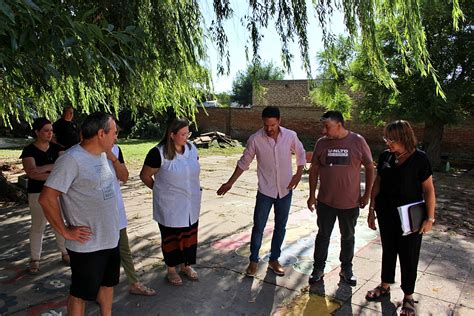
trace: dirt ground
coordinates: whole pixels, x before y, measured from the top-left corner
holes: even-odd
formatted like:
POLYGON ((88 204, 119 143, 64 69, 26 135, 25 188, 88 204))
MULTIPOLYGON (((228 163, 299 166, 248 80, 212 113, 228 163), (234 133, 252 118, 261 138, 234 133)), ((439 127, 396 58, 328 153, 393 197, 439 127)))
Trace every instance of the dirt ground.
POLYGON ((437 198, 437 218, 436 227, 441 230, 460 234, 471 237, 474 236, 474 174, 466 171, 449 174, 443 173, 435 173, 434 180, 437 198))
MULTIPOLYGON (((451 173, 435 173, 434 178, 437 200, 435 229, 455 234, 459 234, 470 237, 474 237, 474 173, 466 170, 462 170, 451 173)), ((16 183, 19 176, 23 174, 22 166, 19 160, 12 159, 0 162, 0 167, 5 177, 11 182, 16 183)), ((5 200, 0 197, 0 210, 5 207, 11 206, 16 204, 5 200)), ((131 174, 138 173, 138 170, 131 169, 131 174)))

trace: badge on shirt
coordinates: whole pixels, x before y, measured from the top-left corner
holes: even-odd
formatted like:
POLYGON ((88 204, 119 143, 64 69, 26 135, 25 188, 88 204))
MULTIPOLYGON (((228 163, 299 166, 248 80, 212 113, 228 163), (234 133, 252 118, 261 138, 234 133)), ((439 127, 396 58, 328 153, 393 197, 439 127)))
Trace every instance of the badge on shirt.
POLYGON ((349 149, 343 148, 332 148, 327 150, 326 164, 330 166, 341 165, 350 165, 349 149))
POLYGON ((97 165, 93 167, 96 169, 96 174, 100 175, 100 187, 102 191, 104 200, 108 200, 115 197, 115 190, 113 185, 113 181, 110 181, 111 178, 110 169, 104 167, 104 165, 97 165))

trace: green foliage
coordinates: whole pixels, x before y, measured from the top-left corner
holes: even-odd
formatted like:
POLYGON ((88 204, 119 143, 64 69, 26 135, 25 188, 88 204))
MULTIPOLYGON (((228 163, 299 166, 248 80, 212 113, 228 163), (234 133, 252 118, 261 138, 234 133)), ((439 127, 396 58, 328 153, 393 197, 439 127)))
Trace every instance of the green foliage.
POLYGON ((222 106, 223 107, 229 107, 231 102, 231 95, 226 92, 222 92, 217 94, 216 93, 216 98, 218 102, 218 104, 222 106))
MULTIPOLYGON (((440 1, 425 0, 422 7, 422 17, 426 24, 425 31, 428 47, 431 53, 430 59, 432 64, 437 70, 437 74, 441 81, 441 86, 445 95, 444 99, 438 97, 438 87, 433 85, 430 78, 424 77, 421 72, 410 72, 405 69, 414 63, 412 57, 403 62, 395 55, 393 44, 382 31, 381 33, 386 42, 385 53, 389 68, 400 92, 396 93, 373 84, 370 80, 366 81, 358 80, 360 89, 368 98, 362 100, 368 119, 378 116, 381 109, 376 107, 382 99, 385 104, 385 116, 402 117, 418 122, 435 122, 440 125, 456 123, 474 113, 474 107, 472 90, 474 86, 472 82, 474 71, 473 65, 474 57, 474 48, 472 39, 473 29, 474 3, 470 1, 459 1, 463 10, 466 18, 459 23, 459 30, 454 30, 450 25, 451 17, 448 3, 440 1)), ((360 68, 355 68, 359 75, 369 79, 367 71, 360 68)), ((360 54, 360 64, 367 66, 365 54, 360 54)))
POLYGON ((0 110, 3 121, 9 124, 11 118, 29 120, 36 115, 44 115, 54 118, 66 101, 85 112, 101 109, 117 114, 122 108, 128 108, 137 113, 137 108, 147 108, 155 112, 161 112, 168 107, 173 107, 178 114, 194 118, 195 102, 209 86, 209 73, 199 62, 205 57, 201 24, 201 14, 196 3, 187 1, 140 0, 133 1, 123 0, 112 1, 39 0, 34 3, 30 1, 2 1, 0 8, 0 110))
MULTIPOLYGON (((368 57, 367 61, 375 79, 386 87, 395 90, 396 86, 385 61, 383 53, 384 46, 377 37, 377 25, 382 24, 389 26, 388 31, 390 35, 398 45, 396 46, 397 54, 402 61, 412 57, 412 64, 405 63, 408 69, 413 69, 421 73, 425 76, 430 76, 437 88, 437 93, 443 96, 435 70, 430 61, 421 13, 420 0, 379 0, 357 1, 348 0, 336 1, 318 1, 312 0, 323 35, 323 42, 327 50, 335 43, 335 38, 329 27, 334 10, 342 10, 344 15, 344 24, 351 39, 361 38, 361 49, 365 51, 368 57)), ((311 71, 308 54, 307 27, 308 21, 306 13, 307 8, 305 0, 281 0, 277 2, 273 0, 263 1, 249 1, 249 13, 241 19, 249 32, 249 42, 252 46, 252 53, 251 60, 253 64, 260 62, 259 50, 262 37, 261 30, 268 27, 272 22, 281 39, 281 52, 282 60, 286 70, 290 69, 292 57, 287 44, 297 39, 304 66, 310 77, 311 71)), ((229 53, 226 45, 228 40, 223 27, 224 20, 232 18, 233 12, 229 0, 216 0, 214 4, 216 18, 211 29, 212 38, 218 43, 218 47, 222 56, 226 56, 229 64, 229 53)), ((462 16, 457 0, 453 0, 451 4, 451 24, 456 28, 462 16)), ((218 69, 224 72, 224 66, 218 69)))
POLYGON ((314 82, 315 87, 310 92, 310 100, 316 105, 322 105, 328 109, 341 111, 346 119, 350 119, 353 102, 348 90, 346 81, 349 79, 344 71, 340 71, 340 69, 347 69, 350 65, 354 58, 354 53, 353 42, 348 38, 339 35, 338 40, 330 44, 328 49, 322 52, 318 53, 318 59, 320 63, 321 74, 318 80, 314 82))
POLYGON ((383 46, 383 58, 398 90, 391 89, 380 84, 370 66, 370 57, 362 45, 353 43, 347 38, 341 38, 328 50, 319 54, 323 72, 322 77, 331 79, 323 82, 311 94, 314 100, 331 108, 348 109, 339 105, 342 95, 350 96, 349 87, 358 93, 358 109, 361 118, 371 122, 398 117, 409 119, 418 122, 432 121, 442 124, 456 123, 474 113, 472 88, 474 49, 472 40, 474 7, 473 1, 460 1, 465 18, 459 22, 457 31, 449 24, 452 18, 449 4, 443 1, 424 0, 421 7, 421 16, 426 25, 424 35, 431 53, 431 63, 436 69, 445 98, 439 97, 438 87, 433 84, 431 78, 425 76, 424 70, 410 71, 416 63, 415 56, 401 56, 397 54, 399 42, 389 34, 391 26, 381 23, 377 29, 378 44, 383 46))
MULTIPOLYGON (((396 91, 379 83, 371 66, 369 54, 363 45, 352 45, 348 39, 340 38, 333 50, 320 54, 324 76, 332 79, 325 82, 312 92, 315 101, 324 101, 334 96, 333 102, 327 101, 330 106, 335 107, 342 93, 348 95, 348 87, 358 93, 357 111, 360 119, 370 122, 381 123, 386 120, 407 119, 413 122, 425 123, 424 143, 428 154, 435 165, 439 163, 440 149, 443 127, 447 124, 457 123, 474 114, 473 89, 474 60, 473 31, 474 2, 465 0, 459 2, 465 16, 458 24, 458 30, 451 26, 451 5, 445 1, 423 0, 420 9, 421 18, 425 25, 424 37, 430 53, 430 65, 437 70, 437 75, 440 80, 439 86, 433 84, 432 78, 426 76, 426 69, 417 68, 416 55, 398 55, 398 46, 406 44, 391 36, 391 30, 394 26, 382 22, 377 28, 377 40, 382 48, 383 59, 397 89, 396 91), (336 63, 328 60, 335 57, 336 63), (441 98, 439 88, 444 91, 441 98)), ((398 27, 403 27, 404 20, 400 18, 398 27)))
MULTIPOLYGON (((36 114, 54 118, 66 102, 85 112, 102 109, 117 114, 123 109, 129 109, 136 115, 139 109, 146 109, 156 115, 171 106, 178 115, 193 118, 198 101, 209 92, 210 81, 208 70, 202 66, 207 53, 203 40, 208 34, 216 44, 220 53, 219 72, 224 72, 224 59, 229 69, 230 57, 227 45, 228 41, 223 25, 226 20, 234 18, 230 0, 213 0, 215 17, 209 30, 204 29, 200 1, 196 0, 34 0, 1 0, 0 5, 0 115, 7 125, 13 119, 31 120, 36 114)), ((324 44, 328 49, 335 41, 328 24, 335 8, 343 9, 345 25, 352 40, 361 35, 361 49, 367 54, 367 63, 375 80, 393 90, 395 85, 383 52, 384 46, 377 36, 377 25, 386 25, 388 34, 396 44, 396 54, 406 69, 411 69, 434 80, 438 95, 442 92, 427 49, 429 43, 424 32, 419 0, 319 1, 312 1, 322 30, 324 44)), ((258 0, 248 2, 249 11, 241 20, 248 31, 250 48, 245 46, 246 52, 251 51, 251 64, 260 65, 261 30, 268 27, 275 28, 281 39, 281 54, 285 69, 290 71, 292 60, 289 45, 294 41, 298 42, 304 66, 310 76, 311 70, 308 54, 307 25, 307 0, 258 0)), ((446 25, 463 26, 458 0, 454 0, 449 7, 450 18, 446 25)), ((240 102, 250 104, 248 96, 240 102)))
POLYGON ((145 114, 139 118, 138 118, 134 126, 133 126, 129 135, 129 138, 136 139, 161 139, 166 131, 166 126, 147 114, 145 114))
POLYGON ((261 86, 257 85, 259 80, 281 80, 284 76, 283 70, 275 66, 272 62, 267 63, 262 63, 258 63, 253 65, 249 65, 245 71, 239 71, 236 76, 233 82, 232 94, 231 99, 239 104, 244 106, 252 104, 252 99, 253 87, 255 86, 257 93, 264 93, 261 86))
POLYGON ((344 115, 345 119, 349 119, 352 108, 353 102, 351 97, 344 91, 339 89, 335 89, 335 85, 323 80, 319 85, 317 89, 313 89, 310 93, 310 97, 313 103, 322 105, 328 109, 340 111, 344 115))

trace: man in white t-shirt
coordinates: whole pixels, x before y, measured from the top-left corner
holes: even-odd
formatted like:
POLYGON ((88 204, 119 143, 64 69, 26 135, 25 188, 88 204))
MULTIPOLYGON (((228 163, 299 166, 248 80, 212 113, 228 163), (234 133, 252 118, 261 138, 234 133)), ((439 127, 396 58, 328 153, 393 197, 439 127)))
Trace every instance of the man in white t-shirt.
POLYGON ((46 217, 50 223, 66 240, 66 247, 71 260, 71 284, 67 309, 69 315, 84 315, 85 309, 85 301, 97 301, 100 305, 101 315, 111 315, 113 296, 113 288, 119 281, 120 258, 118 245, 119 237, 118 212, 114 185, 116 178, 107 161, 106 152, 111 150, 116 140, 117 125, 111 115, 97 111, 86 118, 81 128, 82 140, 80 144, 74 146, 58 159, 42 190, 39 200, 46 217))

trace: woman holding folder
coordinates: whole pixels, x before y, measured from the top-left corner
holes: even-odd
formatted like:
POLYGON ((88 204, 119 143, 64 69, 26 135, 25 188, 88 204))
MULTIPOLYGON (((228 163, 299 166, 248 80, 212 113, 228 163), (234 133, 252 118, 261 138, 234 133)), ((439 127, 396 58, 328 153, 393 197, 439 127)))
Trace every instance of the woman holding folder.
POLYGON ((416 148, 417 140, 408 121, 398 120, 386 125, 384 132, 384 140, 388 147, 379 157, 377 168, 377 176, 372 191, 368 219, 368 226, 372 229, 376 229, 375 221, 377 217, 380 231, 383 252, 382 257, 381 284, 372 290, 367 291, 366 300, 376 300, 390 293, 390 284, 394 283, 397 255, 399 256, 401 275, 401 287, 404 293, 403 304, 400 315, 415 315, 415 309, 413 296, 417 274, 417 269, 423 233, 430 231, 435 220, 435 192, 432 179, 432 171, 430 163, 425 153, 416 148), (418 231, 403 235, 401 220, 397 208, 409 204, 425 200, 427 214, 418 231))

